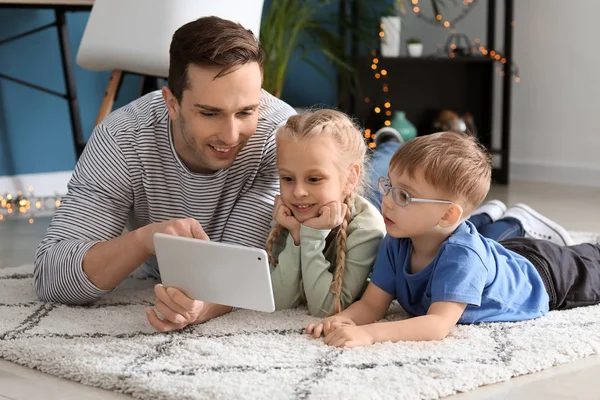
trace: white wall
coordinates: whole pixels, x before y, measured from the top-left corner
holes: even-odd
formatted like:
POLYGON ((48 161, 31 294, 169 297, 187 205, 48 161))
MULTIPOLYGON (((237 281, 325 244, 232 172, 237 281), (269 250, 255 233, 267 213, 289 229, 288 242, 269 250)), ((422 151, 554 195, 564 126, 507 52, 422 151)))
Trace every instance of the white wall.
POLYGON ((586 184, 600 187, 600 55, 596 40, 600 35, 600 26, 596 17, 600 14, 600 2, 593 0, 582 0, 567 2, 559 0, 529 0, 515 2, 515 20, 514 57, 520 69, 521 83, 513 86, 511 166, 513 179, 521 179, 586 184))
MULTIPOLYGON (((511 180, 560 182, 600 186, 600 52, 598 48, 596 38, 600 37, 600 24, 596 21, 600 11, 600 1, 590 0, 565 1, 561 0, 515 0, 515 23, 513 45, 513 57, 519 69, 521 82, 512 86, 511 139, 511 180)), ((424 41, 424 53, 436 53, 436 44, 443 44, 450 33, 448 29, 427 24, 408 12, 403 18, 402 41, 413 35, 419 37, 424 41)), ((479 38, 486 44, 487 1, 480 0, 467 17, 456 26, 457 32, 467 34, 471 39, 479 38)), ((504 7, 502 0, 498 0, 496 48, 502 52, 504 7)), ((495 88, 496 96, 495 115, 501 112, 501 78, 497 73, 495 88)), ((497 118, 493 123, 494 145, 500 145, 500 122, 497 118)), ((431 8, 428 1, 419 1, 422 11, 431 16, 431 8)), ((452 6, 452 2, 446 2, 450 5, 448 13, 456 15, 463 6, 452 6)))

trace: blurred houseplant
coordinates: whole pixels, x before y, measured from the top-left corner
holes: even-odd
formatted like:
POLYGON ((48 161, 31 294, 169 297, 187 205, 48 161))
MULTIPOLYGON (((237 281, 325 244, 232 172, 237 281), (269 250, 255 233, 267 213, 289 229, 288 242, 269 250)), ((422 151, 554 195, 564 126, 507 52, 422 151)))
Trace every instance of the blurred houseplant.
MULTIPOLYGON (((297 57, 310 65, 328 78, 333 78, 323 67, 315 63, 308 57, 310 53, 315 51, 323 53, 336 69, 339 78, 347 80, 355 72, 350 48, 347 43, 348 38, 347 34, 351 34, 367 46, 376 43, 377 39, 373 32, 378 22, 381 7, 369 6, 369 12, 356 13, 354 18, 345 18, 345 11, 349 6, 349 2, 342 0, 273 0, 266 11, 261 23, 260 40, 266 54, 263 87, 277 97, 281 96, 289 65, 293 57, 297 57)), ((354 0, 353 6, 357 8, 367 4, 368 0, 354 0)))
MULTIPOLYGON (((263 88, 277 97, 281 97, 288 68, 293 57, 297 57, 331 79, 335 79, 321 66, 312 61, 308 56, 315 51, 323 53, 336 70, 340 90, 351 93, 354 87, 356 62, 354 58, 358 53, 378 47, 380 16, 406 12, 406 7, 412 4, 411 0, 376 1, 370 0, 273 0, 269 3, 265 3, 266 9, 261 22, 260 40, 266 54, 263 88), (350 45, 350 37, 354 39, 350 45)), ((444 0, 427 0, 432 2, 433 10, 437 13, 444 0)))

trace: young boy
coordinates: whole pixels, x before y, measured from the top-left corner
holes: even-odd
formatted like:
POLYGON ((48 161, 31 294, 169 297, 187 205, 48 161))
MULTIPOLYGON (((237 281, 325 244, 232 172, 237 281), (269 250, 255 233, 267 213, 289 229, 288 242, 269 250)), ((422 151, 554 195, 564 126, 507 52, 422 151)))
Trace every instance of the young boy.
MULTIPOLYGON (((600 244, 586 244, 564 247, 550 241, 531 238, 515 238, 499 242, 483 237, 467 218, 488 193, 491 180, 491 165, 489 156, 471 136, 448 132, 418 137, 408 142, 396 152, 390 163, 389 179, 380 178, 379 188, 383 195, 382 209, 388 234, 382 243, 370 282, 362 298, 340 313, 308 326, 307 332, 317 338, 324 334, 326 344, 339 347, 353 347, 388 341, 443 340, 457 323, 471 323, 495 321, 518 321, 540 317, 555 309, 564 309, 600 303, 600 244), (417 317, 400 321, 375 323, 383 318, 394 298, 407 311, 417 317)), ((519 219, 513 211, 510 217, 495 223, 528 224, 526 231, 541 231, 548 226, 534 226, 536 218, 519 219)))

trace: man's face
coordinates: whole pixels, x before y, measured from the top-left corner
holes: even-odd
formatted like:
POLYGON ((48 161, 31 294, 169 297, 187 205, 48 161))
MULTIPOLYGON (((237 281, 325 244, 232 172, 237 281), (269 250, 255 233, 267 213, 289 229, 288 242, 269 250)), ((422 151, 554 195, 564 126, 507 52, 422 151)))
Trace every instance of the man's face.
POLYGON ((241 150, 254 133, 257 127, 262 78, 258 63, 249 63, 226 75, 215 79, 214 78, 219 72, 219 68, 211 67, 202 67, 191 64, 188 69, 188 89, 184 90, 180 105, 167 87, 162 91, 169 109, 169 115, 173 121, 172 132, 177 153, 191 170, 202 173, 209 173, 230 167, 241 150))

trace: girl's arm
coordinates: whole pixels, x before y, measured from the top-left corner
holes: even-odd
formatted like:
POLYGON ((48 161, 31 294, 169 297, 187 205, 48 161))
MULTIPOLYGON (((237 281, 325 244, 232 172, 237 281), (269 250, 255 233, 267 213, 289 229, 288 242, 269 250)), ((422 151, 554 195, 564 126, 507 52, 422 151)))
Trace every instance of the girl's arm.
MULTIPOLYGON (((330 264, 325 258, 323 253, 330 230, 318 230, 302 225, 300 231, 301 253, 301 268, 304 290, 309 311, 313 315, 322 317, 333 314, 335 309, 335 293, 331 292, 330 287, 334 279, 334 274, 329 272, 330 264)), ((346 257, 341 296, 341 307, 345 308, 352 304, 364 291, 367 284, 367 279, 371 272, 383 237, 382 231, 378 229, 362 229, 358 228, 347 236, 346 257)))
POLYGON ((292 308, 299 306, 301 302, 300 289, 300 284, 302 277, 300 263, 300 246, 296 246, 291 234, 288 234, 286 238, 280 237, 275 243, 273 249, 273 253, 278 262, 278 266, 271 266, 271 276, 275 305, 277 310, 292 308))

